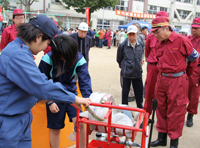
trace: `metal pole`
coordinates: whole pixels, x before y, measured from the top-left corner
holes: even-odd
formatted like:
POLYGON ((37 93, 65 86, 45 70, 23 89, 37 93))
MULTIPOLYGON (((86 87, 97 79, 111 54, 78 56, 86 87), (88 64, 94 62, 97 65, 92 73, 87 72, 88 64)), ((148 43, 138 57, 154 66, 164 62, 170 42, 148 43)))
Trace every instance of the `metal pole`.
POLYGON ((157 106, 158 100, 157 99, 153 99, 152 104, 152 108, 153 112, 151 122, 151 126, 150 130, 149 139, 148 148, 150 148, 151 139, 153 130, 154 119, 156 108, 157 110, 157 106))
POLYGON ((65 27, 67 27, 67 18, 66 16, 65 23, 65 27))
POLYGON ((102 27, 102 31, 104 28, 104 6, 103 8, 103 14, 102 27))

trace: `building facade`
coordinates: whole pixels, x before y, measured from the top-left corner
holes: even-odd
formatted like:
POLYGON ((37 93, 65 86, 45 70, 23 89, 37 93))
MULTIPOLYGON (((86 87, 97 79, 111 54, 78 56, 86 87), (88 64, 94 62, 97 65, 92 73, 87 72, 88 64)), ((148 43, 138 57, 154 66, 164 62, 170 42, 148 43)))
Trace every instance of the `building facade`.
MULTIPOLYGON (((192 21, 195 17, 200 17, 200 0, 119 0, 119 4, 114 8, 106 7, 108 8, 103 8, 91 14, 92 29, 102 28, 106 28, 105 29, 110 27, 111 29, 116 30, 119 25, 123 25, 133 20, 148 21, 146 22, 151 23, 152 19, 135 18, 117 15, 115 13, 115 9, 124 11, 140 13, 144 13, 155 14, 159 11, 164 11, 168 12, 170 20, 171 26, 180 29, 182 25, 190 25, 192 21)), ((38 0, 38 2, 34 2, 31 6, 31 10, 42 13, 46 13, 50 15, 54 20, 62 22, 62 27, 67 27, 66 20, 66 14, 68 14, 69 24, 70 22, 70 28, 74 28, 78 26, 80 22, 86 21, 86 14, 78 13, 72 8, 69 10, 65 8, 65 4, 57 0, 38 0)), ((14 9, 14 8, 18 8, 22 7, 24 11, 25 7, 19 4, 18 6, 16 3, 17 0, 10 0, 10 7, 14 9)))

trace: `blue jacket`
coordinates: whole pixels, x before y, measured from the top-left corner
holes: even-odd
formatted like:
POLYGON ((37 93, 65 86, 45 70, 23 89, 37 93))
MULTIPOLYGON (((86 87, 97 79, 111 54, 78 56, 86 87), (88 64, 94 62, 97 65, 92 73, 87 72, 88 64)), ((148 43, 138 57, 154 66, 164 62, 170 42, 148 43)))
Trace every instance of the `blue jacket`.
MULTIPOLYGON (((84 57, 88 64, 89 60, 89 51, 92 43, 92 39, 88 36, 86 34, 85 39, 85 45, 84 43, 85 47, 84 50, 85 48, 85 57, 84 57)), ((72 34, 69 35, 77 42, 78 45, 78 33, 74 33, 72 34)))
MULTIPOLYGON (((77 95, 76 88, 77 90, 76 84, 76 80, 74 79, 75 75, 76 72, 78 76, 78 81, 80 89, 81 92, 83 97, 88 98, 92 92, 91 83, 91 79, 89 74, 87 65, 86 61, 83 56, 83 55, 78 52, 78 56, 75 64, 72 68, 63 74, 57 77, 56 78, 57 73, 57 69, 55 67, 54 69, 55 65, 53 58, 51 50, 50 52, 45 55, 42 59, 39 65, 39 68, 43 74, 44 73, 48 78, 49 79, 53 79, 54 82, 59 82, 63 84, 67 90, 77 95)), ((63 59, 59 61, 63 68, 63 66, 66 66, 67 63, 64 63, 63 59)))
POLYGON ((46 75, 42 74, 35 63, 33 57, 33 55, 29 48, 20 38, 16 38, 13 42, 9 43, 4 50, 0 53, 0 115, 13 115, 22 114, 27 112, 37 103, 37 99, 42 100, 50 100, 60 102, 73 103, 75 100, 75 95, 72 93, 66 90, 64 86, 60 83, 55 83, 47 78, 46 75))
POLYGON ((94 39, 95 35, 95 31, 91 31, 92 35, 92 39, 94 39))
POLYGON ((117 61, 121 70, 121 76, 127 78, 135 79, 141 77, 142 75, 142 64, 141 62, 143 58, 144 54, 144 50, 142 41, 138 39, 135 46, 135 51, 129 42, 128 37, 126 40, 119 45, 117 52, 117 61))

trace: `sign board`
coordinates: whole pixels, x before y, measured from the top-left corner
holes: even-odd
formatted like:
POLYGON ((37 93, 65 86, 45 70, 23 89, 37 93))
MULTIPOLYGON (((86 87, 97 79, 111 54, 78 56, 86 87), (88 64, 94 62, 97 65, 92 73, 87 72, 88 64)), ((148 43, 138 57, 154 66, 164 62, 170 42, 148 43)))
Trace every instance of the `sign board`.
POLYGON ((127 11, 115 10, 116 14, 116 15, 127 16, 128 17, 141 18, 154 19, 156 16, 157 15, 145 13, 128 12, 127 11))

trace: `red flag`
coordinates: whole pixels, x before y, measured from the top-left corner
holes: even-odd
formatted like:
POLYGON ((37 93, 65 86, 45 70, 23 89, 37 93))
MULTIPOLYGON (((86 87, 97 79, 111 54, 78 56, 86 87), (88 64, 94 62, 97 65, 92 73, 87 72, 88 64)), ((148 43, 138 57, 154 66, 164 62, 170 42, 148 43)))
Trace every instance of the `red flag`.
POLYGON ((3 17, 1 9, 1 5, 0 7, 0 21, 3 21, 3 17))
POLYGON ((86 8, 86 16, 88 27, 89 25, 89 8, 86 8))

